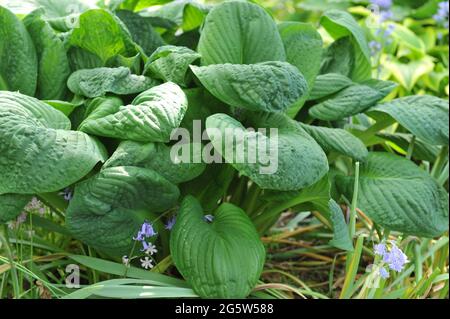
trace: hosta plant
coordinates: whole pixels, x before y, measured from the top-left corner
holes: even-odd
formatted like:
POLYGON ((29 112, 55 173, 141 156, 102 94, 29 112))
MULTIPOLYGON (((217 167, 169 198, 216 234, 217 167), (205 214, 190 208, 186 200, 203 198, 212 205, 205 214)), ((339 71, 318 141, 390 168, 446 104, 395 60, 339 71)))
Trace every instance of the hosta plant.
POLYGON ((399 84, 373 76, 371 53, 366 34, 350 13, 338 10, 327 10, 320 19, 321 28, 332 41, 325 44, 315 25, 297 21, 276 22, 260 5, 244 1, 226 1, 212 6, 189 1, 175 1, 153 10, 144 10, 146 1, 113 1, 90 8, 80 4, 75 12, 65 11, 68 2, 35 1, 36 10, 24 16, 17 16, 4 6, 0 8, 0 221, 4 223, 14 220, 33 197, 38 197, 49 207, 63 216, 68 236, 78 239, 105 258, 117 261, 123 258, 126 265, 142 250, 152 256, 141 260, 146 269, 170 261, 198 296, 206 298, 244 298, 250 294, 260 278, 267 255, 260 237, 268 233, 284 211, 312 211, 332 235, 329 244, 344 251, 353 251, 354 221, 356 208, 369 217, 377 229, 430 238, 439 236, 448 230, 448 193, 445 186, 448 171, 449 107, 448 100, 422 94, 392 99, 399 84), (190 150, 188 160, 176 161, 173 150, 190 150), (268 146, 273 157, 264 163, 260 145, 268 146), (244 137, 245 142, 226 139, 231 130, 244 137), (236 161, 237 153, 247 159, 256 152, 255 161, 236 161), (175 139, 183 132, 192 138, 181 142, 175 139), (348 220, 342 209, 351 205, 352 211, 348 220))

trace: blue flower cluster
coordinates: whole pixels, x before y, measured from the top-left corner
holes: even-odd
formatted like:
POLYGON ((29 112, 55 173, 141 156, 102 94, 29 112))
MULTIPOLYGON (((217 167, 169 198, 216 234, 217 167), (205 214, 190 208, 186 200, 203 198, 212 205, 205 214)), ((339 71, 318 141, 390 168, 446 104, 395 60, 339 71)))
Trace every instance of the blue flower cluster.
POLYGON ((438 4, 438 10, 436 14, 432 17, 436 20, 437 23, 441 25, 445 28, 449 28, 449 1, 443 1, 438 4))
POLYGON ((147 239, 157 235, 157 234, 154 229, 152 224, 147 221, 145 221, 142 225, 140 230, 138 232, 136 237, 133 237, 133 240, 142 242, 143 247, 142 251, 144 251, 148 250, 151 244, 152 243, 148 243, 147 239))
POLYGON ((395 25, 392 23, 387 24, 387 26, 382 24, 385 22, 393 18, 393 14, 391 9, 392 5, 392 0, 371 0, 371 4, 377 6, 379 9, 379 19, 380 27, 375 30, 374 35, 379 40, 374 40, 370 41, 369 46, 372 56, 377 57, 382 49, 384 44, 388 46, 391 42, 390 38, 395 29, 395 25))
POLYGON ((392 6, 392 0, 371 0, 371 4, 379 7, 380 11, 379 13, 380 15, 380 22, 384 22, 388 20, 392 19, 393 15, 391 8, 392 6))
POLYGON ((382 278, 389 278, 389 272, 385 266, 387 265, 389 269, 397 272, 401 272, 404 268, 407 263, 409 262, 407 257, 400 248, 399 249, 395 242, 391 242, 390 248, 389 250, 387 245, 383 243, 378 244, 374 246, 374 250, 375 254, 381 256, 382 258, 379 273, 382 278))

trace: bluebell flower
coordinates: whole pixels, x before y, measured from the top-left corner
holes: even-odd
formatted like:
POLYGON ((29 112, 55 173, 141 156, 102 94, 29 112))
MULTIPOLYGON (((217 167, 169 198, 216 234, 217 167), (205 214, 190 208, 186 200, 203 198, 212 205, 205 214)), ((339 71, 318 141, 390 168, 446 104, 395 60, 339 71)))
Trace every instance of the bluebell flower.
POLYGON ((389 252, 390 253, 386 253, 384 259, 383 257, 383 261, 387 263, 390 269, 391 269, 397 272, 401 272, 404 268, 409 259, 407 257, 394 243, 391 248, 389 252))
POLYGON ((155 232, 153 227, 152 224, 151 224, 146 221, 142 224, 141 228, 140 232, 139 230, 136 237, 133 237, 133 240, 138 241, 145 241, 146 238, 152 237, 156 235, 157 233, 155 232))
POLYGON ((375 56, 380 52, 382 48, 381 43, 378 42, 374 40, 373 40, 369 42, 369 47, 373 56, 375 56))
POLYGON ((442 25, 446 28, 450 27, 449 26, 449 2, 447 1, 443 1, 438 4, 438 9, 437 13, 432 17, 436 20, 437 23, 442 25))
POLYGON ((385 279, 389 278, 389 276, 390 276, 388 271, 383 267, 382 266, 379 270, 379 273, 382 278, 385 279))
POLYGON ((65 188, 64 190, 59 193, 59 195, 62 195, 64 199, 64 200, 69 201, 73 198, 73 193, 71 189, 69 188, 65 188))
POLYGON ((371 3, 374 5, 378 6, 383 9, 389 9, 392 5, 392 0, 371 0, 371 3))
POLYGON ((143 247, 144 248, 140 250, 146 253, 145 254, 149 255, 153 255, 153 254, 157 253, 157 251, 156 246, 151 243, 147 243, 146 241, 142 241, 143 247))
POLYGON ((395 30, 395 25, 391 23, 389 23, 386 28, 385 32, 384 33, 385 36, 388 37, 392 35, 392 34, 395 30))
POLYGON ((153 227, 152 224, 151 224, 146 221, 142 224, 141 230, 142 234, 146 236, 148 239, 148 237, 152 237, 156 235, 157 233, 155 232, 153 227))
POLYGON ((206 215, 203 217, 204 221, 205 221, 209 223, 212 223, 214 219, 214 216, 210 215, 206 215))
POLYGON ((374 246, 374 251, 376 255, 384 256, 386 253, 386 245, 382 243, 375 245, 374 246))
POLYGON ((165 229, 170 230, 172 229, 176 222, 176 217, 175 215, 173 216, 168 220, 166 226, 165 224, 165 229))

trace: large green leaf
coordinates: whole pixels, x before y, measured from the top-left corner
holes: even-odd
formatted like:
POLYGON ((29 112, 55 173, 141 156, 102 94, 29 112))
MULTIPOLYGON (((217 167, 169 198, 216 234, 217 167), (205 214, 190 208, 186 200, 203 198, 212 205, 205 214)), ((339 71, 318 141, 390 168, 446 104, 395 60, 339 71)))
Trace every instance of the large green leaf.
POLYGON ((387 96, 396 86, 395 82, 385 81, 379 81, 373 80, 359 84, 354 84, 334 94, 324 101, 317 104, 310 109, 309 113, 312 117, 323 120, 338 120, 361 113, 368 109, 387 96))
POLYGON ((352 16, 348 13, 344 11, 332 9, 333 10, 326 11, 322 17, 320 23, 334 39, 339 39, 350 35, 355 48, 355 65, 354 72, 352 72, 352 79, 357 82, 363 81, 369 79, 371 75, 371 56, 369 47, 363 30, 352 16))
POLYGON ((102 170, 96 175, 76 186, 73 198, 70 203, 66 213, 66 221, 68 229, 79 239, 96 248, 115 255, 128 254, 131 248, 133 240, 143 221, 152 216, 148 213, 161 212, 175 205, 179 195, 179 189, 153 170, 135 167, 110 167, 102 170))
MULTIPOLYGON (((152 169, 158 172, 170 182, 177 184, 191 180, 197 177, 204 171, 206 164, 200 162, 195 164, 193 153, 196 149, 192 144, 185 144, 184 148, 188 149, 191 156, 187 157, 185 162, 176 163, 182 158, 174 151, 172 157, 172 148, 164 144, 158 143, 142 143, 130 141, 124 141, 119 145, 117 149, 108 161, 104 164, 103 168, 118 166, 134 166, 152 169)), ((202 149, 202 144, 197 144, 198 150, 200 154, 202 149)))
POLYGON ((307 125, 305 124, 301 124, 302 128, 310 135, 311 135, 322 148, 326 152, 334 151, 341 154, 348 156, 358 161, 364 161, 368 155, 368 152, 366 147, 362 141, 348 131, 341 129, 307 125))
POLYGON ((110 13, 104 10, 97 9, 87 11, 80 15, 79 20, 79 26, 72 31, 69 40, 69 44, 73 46, 81 48, 97 56, 105 64, 108 60, 116 55, 121 54, 135 53, 130 34, 121 21, 110 13))
POLYGON ((21 21, 10 11, 0 6, 0 90, 18 91, 31 96, 35 93, 37 81, 37 57, 33 43, 26 29, 21 21))
POLYGON ((203 298, 246 298, 258 281, 264 265, 265 255, 265 250, 252 223, 244 211, 237 207, 227 203, 220 206, 214 214, 214 219, 212 223, 205 222, 202 208, 199 203, 194 197, 188 196, 183 200, 177 220, 171 234, 170 246, 173 260, 177 268, 183 276, 192 286, 194 291, 203 298))
POLYGON ((56 33, 51 27, 43 18, 43 10, 37 10, 29 15, 23 20, 34 43, 38 57, 38 77, 36 97, 43 99, 64 99, 67 90, 66 85, 67 79, 70 73, 69 63, 64 45, 56 33))
POLYGON ((168 45, 169 46, 162 46, 155 51, 149 59, 145 66, 144 73, 152 76, 155 78, 161 79, 167 82, 173 82, 181 86, 186 87, 187 85, 186 76, 189 69, 189 65, 193 64, 197 60, 201 57, 198 53, 188 48, 184 47, 168 45))
POLYGON ((127 10, 120 10, 115 13, 126 26, 130 32, 133 40, 139 45, 141 46, 144 51, 147 55, 151 55, 158 47, 164 45, 164 41, 156 30, 155 31, 150 22, 146 19, 138 14, 127 10))
MULTIPOLYGON (((313 88, 314 81, 320 70, 323 51, 323 42, 321 36, 312 25, 308 23, 292 22, 285 22, 278 26, 286 52, 287 61, 298 68, 305 78, 310 91, 313 88)), ((306 100, 306 95, 303 95, 289 110, 289 115, 294 116, 300 109, 306 100)))
POLYGON ((18 93, 8 92, 0 92, 0 172, 0 194, 9 193, 30 194, 56 191, 68 186, 85 176, 99 162, 105 159, 105 151, 103 145, 83 132, 70 131, 71 122, 63 113, 36 99, 18 93))
POLYGON ((387 114, 393 118, 413 134, 423 140, 433 145, 448 145, 449 141, 449 105, 448 101, 437 97, 425 95, 426 96, 410 96, 398 99, 388 102, 380 104, 369 110, 369 115, 379 113, 383 113, 387 114))
POLYGON ((70 90, 75 94, 85 96, 91 98, 103 96, 107 93, 113 93, 119 95, 128 95, 143 92, 158 84, 158 82, 148 77, 132 74, 129 68, 123 67, 117 68, 100 68, 79 70, 71 74, 68 80, 67 84, 70 90))
POLYGON ((193 72, 208 91, 220 100, 234 107, 241 107, 251 110, 272 112, 283 111, 296 102, 307 93, 307 84, 303 76, 297 68, 286 62, 265 62, 251 65, 225 64, 212 65, 204 67, 190 66, 193 72))
POLYGON ((0 224, 5 223, 14 219, 22 212, 27 204, 31 199, 33 195, 19 194, 2 194, 0 197, 0 224))
POLYGON ((258 129, 263 128, 267 129, 265 133, 259 131, 248 131, 235 119, 227 115, 218 113, 207 118, 206 125, 208 134, 216 151, 224 157, 225 161, 237 169, 241 174, 249 177, 263 189, 288 190, 297 190, 308 186, 314 183, 324 176, 328 170, 328 162, 325 154, 318 144, 305 131, 300 125, 281 114, 272 114, 268 116, 252 116, 253 126, 258 129), (277 136, 269 134, 268 128, 277 128, 277 136))
POLYGON ((318 75, 313 85, 312 90, 309 95, 309 100, 317 100, 328 96, 338 92, 352 85, 353 83, 349 78, 341 74, 337 73, 326 73, 328 74, 318 75))
POLYGON ((219 64, 229 63, 234 64, 251 64, 269 61, 286 61, 284 46, 274 21, 264 9, 257 5, 249 2, 237 1, 228 1, 220 4, 214 7, 207 16, 202 31, 198 47, 198 51, 202 56, 202 65, 219 64))
MULTIPOLYGON (((361 210, 377 223, 385 228, 417 236, 430 237, 438 236, 449 229, 448 202, 448 193, 427 173, 407 159, 387 153, 370 153, 367 163, 361 166, 359 183, 358 206, 361 210)), ((352 198, 354 177, 337 176, 337 184, 347 198, 352 198)))
POLYGON ((179 127, 187 108, 187 99, 183 91, 174 83, 169 82, 164 84, 154 87, 142 93, 129 105, 113 108, 110 114, 100 118, 92 119, 85 119, 78 129, 91 134, 121 139, 127 139, 142 142, 169 142, 172 130, 179 127))

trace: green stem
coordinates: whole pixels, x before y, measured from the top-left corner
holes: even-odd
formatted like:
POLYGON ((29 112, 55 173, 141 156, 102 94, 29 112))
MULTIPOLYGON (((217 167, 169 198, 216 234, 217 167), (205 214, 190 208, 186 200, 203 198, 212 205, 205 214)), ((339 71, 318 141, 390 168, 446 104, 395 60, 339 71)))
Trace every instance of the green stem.
POLYGON ((244 212, 245 210, 250 217, 256 205, 257 200, 261 192, 261 189, 256 185, 258 184, 254 183, 250 186, 248 193, 248 196, 247 196, 243 206, 244 210, 244 212))
POLYGON ((5 247, 6 252, 10 263, 10 269, 12 277, 13 290, 15 298, 18 298, 20 295, 20 288, 18 276, 16 268, 14 262, 12 253, 10 247, 9 239, 7 226, 5 224, 4 229, 4 235, 3 237, 0 233, 0 240, 3 244, 5 247))
POLYGON ((440 185, 444 185, 447 180, 448 180, 449 176, 449 162, 447 162, 439 177, 437 179, 438 184, 440 185))
POLYGON ((435 179, 439 178, 439 177, 448 157, 449 146, 443 146, 438 156, 437 157, 432 169, 431 174, 435 179))
POLYGON ((359 184, 359 173, 360 163, 356 161, 355 166, 355 177, 353 193, 351 208, 350 214, 349 227, 350 238, 353 238, 355 234, 356 230, 356 212, 358 196, 359 184))
POLYGON ((413 136, 409 145, 407 152, 406 158, 409 160, 411 160, 414 150, 415 146, 416 136, 413 136))

